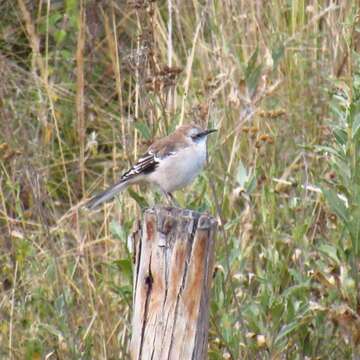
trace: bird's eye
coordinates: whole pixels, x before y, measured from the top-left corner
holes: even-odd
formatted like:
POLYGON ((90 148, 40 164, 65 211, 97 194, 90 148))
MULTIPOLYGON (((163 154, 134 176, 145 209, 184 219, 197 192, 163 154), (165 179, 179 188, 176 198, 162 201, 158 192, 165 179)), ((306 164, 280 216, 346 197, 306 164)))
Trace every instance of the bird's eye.
POLYGON ((200 133, 195 134, 191 135, 192 139, 195 139, 193 140, 200 138, 202 134, 200 133))

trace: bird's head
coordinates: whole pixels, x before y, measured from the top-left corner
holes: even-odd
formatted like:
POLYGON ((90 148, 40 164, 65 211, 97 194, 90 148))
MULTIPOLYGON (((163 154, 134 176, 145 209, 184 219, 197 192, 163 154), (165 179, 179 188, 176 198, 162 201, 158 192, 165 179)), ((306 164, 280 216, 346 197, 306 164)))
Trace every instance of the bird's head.
POLYGON ((182 132, 184 135, 192 140, 197 142, 201 140, 205 140, 209 134, 214 132, 218 130, 216 129, 206 129, 206 130, 197 125, 193 124, 186 124, 188 125, 183 125, 178 128, 177 130, 182 132))

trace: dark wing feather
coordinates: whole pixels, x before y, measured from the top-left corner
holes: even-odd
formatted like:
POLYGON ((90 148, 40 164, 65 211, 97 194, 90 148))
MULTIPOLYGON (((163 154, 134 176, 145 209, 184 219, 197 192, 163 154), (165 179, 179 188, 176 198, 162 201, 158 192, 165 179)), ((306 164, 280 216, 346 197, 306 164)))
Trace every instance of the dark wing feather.
POLYGON ((131 179, 136 176, 143 174, 144 175, 148 174, 155 170, 158 164, 157 158, 153 152, 150 151, 140 158, 136 164, 132 166, 129 170, 124 173, 121 178, 121 181, 126 181, 131 179))
POLYGON ((122 176, 119 181, 101 193, 95 196, 84 205, 89 209, 93 209, 97 207, 104 202, 111 200, 114 196, 125 188, 131 180, 139 175, 145 175, 155 170, 158 163, 156 156, 149 150, 143 157, 139 159, 137 163, 126 172, 122 176))

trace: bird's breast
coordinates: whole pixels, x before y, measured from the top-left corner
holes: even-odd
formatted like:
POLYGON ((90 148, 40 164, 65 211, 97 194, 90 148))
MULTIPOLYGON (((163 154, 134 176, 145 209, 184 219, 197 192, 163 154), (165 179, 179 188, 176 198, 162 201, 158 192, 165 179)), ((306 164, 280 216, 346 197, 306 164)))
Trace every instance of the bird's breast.
POLYGON ((154 172, 149 176, 149 180, 155 183, 167 192, 171 192, 181 188, 191 183, 204 167, 206 160, 206 141, 192 145, 178 151, 174 154, 162 159, 154 172))

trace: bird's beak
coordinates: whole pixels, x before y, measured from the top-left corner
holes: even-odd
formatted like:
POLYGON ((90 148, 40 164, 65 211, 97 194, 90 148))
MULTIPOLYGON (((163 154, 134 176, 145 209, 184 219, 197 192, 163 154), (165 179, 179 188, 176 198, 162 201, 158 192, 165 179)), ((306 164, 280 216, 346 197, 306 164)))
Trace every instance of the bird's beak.
POLYGON ((204 136, 210 135, 209 134, 217 131, 217 129, 209 129, 207 130, 206 130, 199 135, 204 136))

